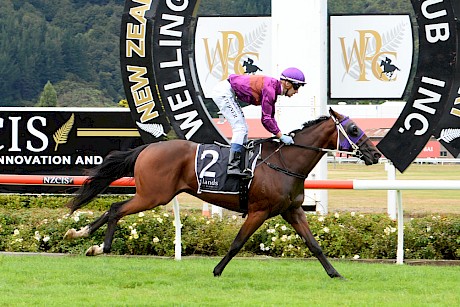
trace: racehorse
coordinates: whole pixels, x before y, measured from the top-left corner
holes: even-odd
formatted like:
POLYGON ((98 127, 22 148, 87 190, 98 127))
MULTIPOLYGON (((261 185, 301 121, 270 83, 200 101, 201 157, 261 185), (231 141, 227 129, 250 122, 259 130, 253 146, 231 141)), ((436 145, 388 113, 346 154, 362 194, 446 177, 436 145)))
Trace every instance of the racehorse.
MULTIPOLYGON (((291 132, 295 143, 291 145, 285 145, 274 139, 265 139, 262 145, 261 155, 249 189, 249 200, 246 219, 226 254, 213 270, 214 276, 220 276, 228 263, 239 251, 252 234, 269 218, 280 215, 293 227, 322 265, 330 277, 343 278, 327 259, 311 231, 301 206, 304 199, 304 180, 326 152, 340 151, 350 153, 359 157, 368 165, 378 163, 381 155, 362 130, 349 118, 339 114, 330 109, 330 116, 324 116, 304 124, 302 128, 291 132)), ((176 195, 185 192, 209 203, 237 212, 241 212, 238 195, 197 192, 198 184, 195 172, 195 157, 198 144, 188 140, 171 140, 162 142, 144 145, 127 151, 115 151, 106 156, 101 164, 92 169, 90 175, 74 197, 67 205, 73 212, 89 202, 110 185, 116 179, 134 174, 136 189, 135 195, 130 199, 112 204, 108 211, 91 223, 78 231, 70 228, 64 237, 68 239, 88 236, 104 224, 108 224, 103 244, 90 247, 85 254, 89 256, 110 252, 117 221, 125 216, 168 204, 176 195)))

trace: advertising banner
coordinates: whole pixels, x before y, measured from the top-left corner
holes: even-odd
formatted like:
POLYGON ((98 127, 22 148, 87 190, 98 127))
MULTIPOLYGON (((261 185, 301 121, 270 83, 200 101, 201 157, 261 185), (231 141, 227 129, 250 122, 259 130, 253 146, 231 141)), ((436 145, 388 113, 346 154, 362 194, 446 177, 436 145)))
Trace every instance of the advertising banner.
POLYGON ((272 45, 271 17, 262 17, 199 17, 195 35, 195 47, 194 51, 196 63, 196 70, 201 88, 203 93, 206 98, 210 98, 210 92, 218 82, 227 79, 230 74, 256 74, 273 75, 271 71, 272 63, 271 47, 272 45))
POLYGON ((411 0, 417 17, 419 28, 419 55, 415 79, 410 98, 394 125, 378 145, 378 149, 391 160, 397 169, 402 172, 410 165, 424 147, 438 125, 441 118, 451 104, 450 94, 455 78, 457 63, 457 22, 451 4, 449 0, 439 1, 425 1, 411 0))
POLYGON ((411 70, 413 55, 413 39, 410 15, 354 15, 352 16, 330 16, 330 98, 351 98, 355 99, 368 98, 401 98, 407 86, 411 70))
POLYGON ((460 153, 460 61, 458 61, 458 55, 460 51, 460 23, 458 22, 460 19, 460 1, 453 1, 452 4, 456 21, 456 29, 457 41, 456 50, 457 60, 455 68, 456 72, 454 79, 454 82, 449 95, 447 108, 443 114, 441 119, 433 134, 441 143, 454 157, 458 157, 460 153))
POLYGON ((172 127, 177 137, 198 142, 211 143, 215 142, 228 143, 227 139, 215 127, 203 101, 195 71, 195 61, 193 56, 194 44, 193 36, 196 26, 196 10, 199 4, 197 0, 183 1, 171 1, 167 0, 157 1, 148 0, 142 1, 134 1, 126 0, 125 5, 125 10, 121 28, 121 56, 122 76, 131 111, 143 138, 146 143, 163 140, 167 137, 168 125, 172 127))
MULTIPOLYGON (((2 174, 45 175, 59 175, 78 176, 85 175, 85 170, 100 164, 105 156, 113 150, 125 150, 141 145, 142 141, 138 132, 132 121, 129 110, 124 108, 18 108, 0 108, 0 163, 2 170, 2 174)), ((63 187, 1 186, 3 192, 39 191, 43 192, 52 191, 66 191, 65 180, 63 180, 63 187)))

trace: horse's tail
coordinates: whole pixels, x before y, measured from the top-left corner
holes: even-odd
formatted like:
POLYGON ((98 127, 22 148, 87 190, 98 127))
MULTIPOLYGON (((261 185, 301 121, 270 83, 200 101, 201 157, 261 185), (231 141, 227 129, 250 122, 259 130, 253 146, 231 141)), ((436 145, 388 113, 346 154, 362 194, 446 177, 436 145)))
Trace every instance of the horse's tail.
POLYGON ((132 176, 134 170, 134 166, 138 156, 148 145, 147 144, 125 151, 113 151, 106 156, 101 164, 89 170, 89 176, 77 192, 75 197, 65 205, 70 208, 72 213, 76 210, 84 206, 101 193, 114 181, 125 176, 132 176))

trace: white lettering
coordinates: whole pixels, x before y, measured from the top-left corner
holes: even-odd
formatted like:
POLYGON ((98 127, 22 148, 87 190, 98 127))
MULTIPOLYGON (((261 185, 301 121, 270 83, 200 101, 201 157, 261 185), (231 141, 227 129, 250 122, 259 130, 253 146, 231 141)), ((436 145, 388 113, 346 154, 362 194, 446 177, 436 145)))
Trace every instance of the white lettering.
POLYGON ((427 119, 422 115, 417 113, 413 113, 406 117, 404 124, 406 130, 410 130, 412 127, 411 121, 414 120, 418 121, 421 125, 422 127, 414 132, 414 135, 422 135, 427 132, 427 131, 429 127, 429 123, 427 119))
MULTIPOLYGON (((179 6, 172 3, 173 0, 167 0, 166 3, 169 9, 176 12, 183 11, 186 9, 189 3, 189 1, 187 0, 182 0, 183 4, 179 6)), ((182 1, 175 0, 175 2, 180 2, 182 1)))
POLYGON ((184 18, 183 16, 179 16, 167 14, 163 14, 161 19, 173 21, 173 23, 165 25, 161 27, 160 28, 160 34, 163 35, 171 36, 176 37, 182 37, 182 32, 180 31, 175 30, 171 30, 171 28, 183 25, 184 23, 184 18))
POLYGON ((176 104, 171 96, 170 95, 167 99, 169 103, 171 110, 174 112, 182 108, 189 106, 193 104, 193 101, 191 96, 188 90, 185 90, 184 92, 186 99, 187 100, 182 100, 181 96, 178 94, 175 95, 175 97, 177 101, 177 103, 176 104))
POLYGON ((11 120, 12 132, 12 142, 11 146, 8 151, 13 152, 20 152, 21 150, 18 145, 18 139, 19 141, 18 132, 19 122, 21 119, 21 117, 9 117, 10 122, 11 120))
POLYGON ((33 123, 37 120, 41 123, 42 126, 46 126, 46 118, 35 116, 31 118, 30 118, 27 123, 27 128, 30 133, 42 141, 42 146, 38 148, 33 147, 31 141, 27 141, 27 145, 26 147, 29 151, 34 152, 40 152, 44 150, 48 147, 48 139, 46 135, 38 130, 34 127, 33 123))
POLYGON ((430 20, 442 17, 447 15, 447 11, 446 10, 442 10, 437 12, 433 12, 433 13, 428 12, 428 7, 435 4, 444 2, 442 1, 444 0, 427 0, 423 2, 421 6, 421 9, 423 16, 430 20))
POLYGON ((167 90, 165 91, 175 89, 186 86, 185 75, 184 73, 184 69, 178 69, 180 80, 176 82, 164 85, 164 89, 167 90))
POLYGON ((175 61, 163 62, 160 63, 160 68, 178 67, 182 66, 182 54, 181 49, 177 49, 176 52, 176 59, 175 61))
POLYGON ((187 132, 185 136, 188 141, 204 123, 201 119, 193 121, 192 120, 198 116, 198 112, 195 110, 193 111, 188 112, 181 114, 176 115, 173 117, 177 120, 180 120, 185 119, 185 120, 180 126, 180 130, 185 130, 191 128, 191 130, 187 132))

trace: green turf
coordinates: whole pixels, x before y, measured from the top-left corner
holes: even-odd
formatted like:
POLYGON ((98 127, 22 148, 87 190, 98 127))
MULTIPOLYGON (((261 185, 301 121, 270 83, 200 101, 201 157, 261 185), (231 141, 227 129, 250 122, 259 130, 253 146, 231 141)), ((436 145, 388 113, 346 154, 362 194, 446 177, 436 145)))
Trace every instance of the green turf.
POLYGON ((47 256, 0 256, 1 277, 0 282, 0 306, 7 306, 458 306, 460 302, 460 267, 413 266, 390 264, 373 264, 344 261, 332 261, 336 268, 348 281, 330 279, 317 260, 245 259, 239 258, 232 260, 220 278, 213 277, 212 270, 220 258, 186 258, 181 261, 146 257, 121 257, 105 256, 93 258, 78 256, 51 257, 47 256))

